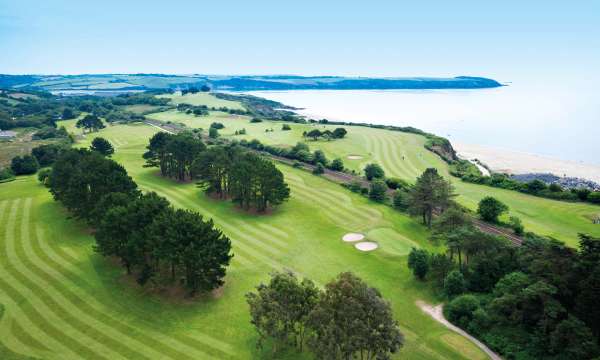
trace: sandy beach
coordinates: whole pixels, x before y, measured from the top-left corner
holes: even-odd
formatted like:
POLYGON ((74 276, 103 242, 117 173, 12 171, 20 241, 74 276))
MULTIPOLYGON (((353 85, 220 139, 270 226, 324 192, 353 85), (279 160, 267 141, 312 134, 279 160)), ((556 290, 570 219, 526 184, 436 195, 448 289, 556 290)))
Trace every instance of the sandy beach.
POLYGON ((454 148, 460 156, 468 159, 478 159, 489 167, 493 172, 503 172, 513 174, 538 173, 551 173, 558 176, 578 177, 594 181, 600 184, 600 166, 559 159, 533 154, 498 148, 477 145, 458 143, 453 143, 454 148))

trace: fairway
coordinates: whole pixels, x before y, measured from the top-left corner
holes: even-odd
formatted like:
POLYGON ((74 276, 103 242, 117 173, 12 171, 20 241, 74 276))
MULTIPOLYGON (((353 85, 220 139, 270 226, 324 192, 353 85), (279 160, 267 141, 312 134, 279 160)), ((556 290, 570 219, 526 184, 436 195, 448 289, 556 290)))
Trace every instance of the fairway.
MULTIPOLYGON (((34 177, 24 177, 0 187, 0 269, 5 276, 0 278, 0 302, 5 309, 0 324, 2 352, 48 359, 59 359, 83 357, 93 359, 150 358, 193 359, 244 359, 270 357, 270 349, 259 351, 255 346, 257 335, 250 323, 244 294, 251 290, 273 270, 289 269, 314 280, 320 287, 341 271, 352 271, 380 290, 385 298, 389 300, 407 340, 397 359, 438 359, 485 358, 482 352, 462 337, 453 337, 451 332, 421 312, 415 304, 416 300, 436 302, 427 285, 415 281, 406 266, 406 253, 413 245, 432 249, 426 230, 420 224, 386 206, 377 205, 337 185, 308 173, 285 166, 280 166, 292 191, 292 199, 270 214, 257 216, 240 211, 230 203, 209 199, 192 183, 182 184, 156 176, 157 169, 143 168, 142 154, 148 139, 158 129, 143 124, 109 126, 97 133, 87 135, 76 146, 88 146, 95 135, 104 136, 117 146, 114 159, 125 166, 130 174, 144 191, 155 191, 169 199, 176 207, 194 209, 210 219, 231 238, 234 256, 223 287, 217 293, 194 302, 146 292, 125 276, 122 268, 93 252, 93 238, 83 223, 71 218, 34 177), (340 239, 348 232, 361 232, 380 245, 376 251, 362 253, 340 239)), ((310 357, 291 350, 281 358, 310 357)), ((72 130, 74 121, 61 123, 72 130)))
MULTIPOLYGON (((332 130, 339 126, 316 124, 290 124, 292 131, 281 131, 282 122, 274 122, 250 123, 247 117, 221 117, 220 121, 227 127, 219 131, 221 135, 248 140, 257 139, 266 144, 272 145, 291 146, 300 141, 305 141, 313 151, 317 149, 323 150, 329 159, 341 158, 347 168, 360 172, 367 163, 376 162, 384 168, 387 176, 399 177, 412 183, 427 167, 434 167, 451 180, 458 194, 457 201, 475 212, 478 202, 484 197, 491 195, 509 206, 509 214, 501 218, 506 221, 509 216, 517 216, 522 219, 525 230, 556 238, 572 246, 578 246, 578 232, 600 237, 600 226, 591 221, 600 215, 600 206, 584 203, 573 203, 536 197, 521 193, 492 187, 468 183, 449 175, 447 164, 435 154, 424 148, 425 138, 421 135, 356 126, 342 126, 349 131, 345 139, 331 141, 323 140, 314 141, 302 139, 302 133, 315 128, 332 130), (248 134, 234 136, 235 131, 245 129, 248 134)), ((188 126, 207 129, 216 118, 214 113, 207 117, 197 117, 173 111, 148 115, 149 117, 165 121, 181 122, 188 126)))

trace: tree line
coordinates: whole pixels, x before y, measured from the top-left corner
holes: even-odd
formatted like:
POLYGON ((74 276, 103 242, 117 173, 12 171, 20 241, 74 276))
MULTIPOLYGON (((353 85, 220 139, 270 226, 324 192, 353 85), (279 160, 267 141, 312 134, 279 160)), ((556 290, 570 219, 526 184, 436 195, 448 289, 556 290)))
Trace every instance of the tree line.
POLYGON ((596 303, 600 295, 600 240, 581 234, 579 249, 573 249, 556 240, 539 237, 529 233, 521 246, 515 247, 505 239, 481 232, 474 227, 469 216, 453 206, 432 222, 432 240, 445 243, 447 251, 441 254, 431 253, 425 250, 413 249, 408 258, 408 265, 417 279, 430 281, 449 301, 445 311, 450 321, 471 333, 507 358, 528 359, 590 359, 600 355, 600 312, 596 303))
POLYGON ((148 151, 144 155, 147 167, 159 167, 163 176, 174 178, 181 181, 190 180, 197 180, 204 186, 207 193, 214 194, 220 198, 229 198, 245 210, 253 208, 260 212, 264 212, 270 206, 277 206, 289 198, 290 190, 284 179, 283 173, 270 161, 256 154, 250 153, 234 143, 226 146, 218 145, 207 148, 196 133, 183 132, 176 135, 159 132, 151 138, 147 147, 148 151))
POLYGON ((348 272, 339 274, 336 278, 325 286, 325 290, 318 289, 310 279, 304 279, 300 282, 292 272, 277 272, 272 275, 269 284, 260 284, 254 292, 250 292, 246 296, 250 309, 251 321, 259 335, 257 346, 262 349, 268 341, 275 353, 290 347, 303 352, 305 344, 317 359, 389 359, 391 354, 397 353, 403 345, 404 339, 395 320, 389 303, 383 298, 378 290, 369 286, 354 274, 348 272))
POLYGON ((185 210, 175 210, 166 199, 154 193, 142 194, 122 166, 97 152, 84 149, 70 149, 61 153, 52 166, 47 183, 55 199, 63 204, 75 217, 83 220, 93 227, 96 241, 95 250, 104 256, 117 257, 129 273, 135 273, 137 280, 142 286, 150 281, 156 285, 182 283, 193 294, 199 291, 209 291, 222 285, 227 267, 232 257, 230 240, 219 230, 214 228, 212 220, 205 221, 199 213, 185 210))

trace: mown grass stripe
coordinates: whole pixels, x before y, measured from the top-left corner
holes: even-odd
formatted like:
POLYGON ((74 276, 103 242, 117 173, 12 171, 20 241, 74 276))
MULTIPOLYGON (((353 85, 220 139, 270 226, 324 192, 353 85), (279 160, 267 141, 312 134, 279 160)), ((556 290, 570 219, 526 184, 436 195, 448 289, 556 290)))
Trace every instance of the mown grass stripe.
MULTIPOLYGON (((23 282, 27 287, 26 292, 32 300, 37 302, 39 306, 45 306, 46 313, 57 323, 64 322, 61 326, 62 332, 67 335, 96 357, 109 359, 116 358, 126 358, 127 354, 123 354, 120 350, 119 343, 107 338, 92 325, 81 319, 86 317, 83 312, 79 313, 77 303, 68 303, 59 290, 53 286, 54 280, 44 274, 41 268, 27 257, 25 243, 29 243, 29 215, 31 204, 31 198, 27 198, 24 203, 21 219, 20 240, 17 245, 16 236, 8 237, 7 242, 7 254, 13 258, 14 264, 25 281, 23 282), (117 348, 117 352, 106 346, 105 342, 117 348)), ((91 324, 98 325, 95 319, 89 319, 91 324)))
POLYGON ((32 300, 36 300, 35 297, 26 297, 9 282, 21 285, 23 280, 13 276, 13 272, 18 272, 14 267, 8 254, 9 238, 14 236, 17 211, 18 210, 21 199, 17 199, 12 202, 11 209, 6 224, 6 229, 4 239, 4 246, 1 247, 3 257, 7 260, 3 267, 4 276, 0 278, 0 290, 7 295, 12 303, 10 307, 12 314, 21 313, 25 315, 21 319, 26 318, 26 322, 31 333, 37 333, 40 337, 38 340, 44 339, 44 343, 47 344, 70 358, 76 358, 78 353, 85 354, 95 354, 81 347, 78 343, 66 335, 54 325, 54 323, 46 318, 47 312, 40 313, 32 300), (29 305, 29 312, 23 312, 24 305, 29 305))
MULTIPOLYGON (((92 298, 94 295, 93 289, 86 281, 81 279, 64 265, 65 261, 68 263, 66 259, 61 259, 59 255, 54 250, 48 246, 47 241, 44 241, 44 237, 42 229, 38 225, 37 230, 38 237, 37 235, 39 249, 33 249, 46 263, 50 264, 67 279, 70 283, 75 284, 88 294, 85 294, 90 297, 88 302, 93 305, 97 302, 92 298), (79 284, 82 281, 84 285, 79 284)), ((104 304, 98 303, 104 309, 98 310, 105 314, 111 313, 114 311, 109 311, 104 304)), ((141 341, 139 345, 141 347, 149 346, 141 341)), ((153 357, 164 357, 160 354, 153 354, 153 357)), ((192 352, 196 353, 200 350, 194 348, 192 352)), ((126 336, 131 336, 131 334, 122 334, 126 336)), ((209 357, 205 353, 203 357, 209 357)), ((155 341, 155 339, 148 339, 151 341, 155 341)), ((137 341, 135 338, 131 338, 137 341)))
POLYGON ((290 236, 289 234, 278 228, 274 226, 262 223, 255 224, 259 227, 263 228, 264 231, 269 232, 274 235, 277 236, 284 238, 289 238, 290 236))
POLYGON ((180 204, 187 203, 200 210, 204 214, 213 219, 219 228, 220 227, 232 240, 236 240, 235 245, 239 247, 255 259, 260 261, 269 266, 275 268, 282 268, 281 264, 263 255, 254 249, 251 245, 257 246, 263 249, 270 249, 270 247, 257 239, 244 235, 241 231, 236 229, 235 226, 217 216, 216 216, 198 204, 194 203, 192 199, 188 199, 185 194, 181 194, 174 189, 172 190, 168 190, 159 186, 155 187, 165 194, 170 194, 172 198, 178 199, 180 204), (248 245, 240 239, 246 239, 249 243, 248 245))

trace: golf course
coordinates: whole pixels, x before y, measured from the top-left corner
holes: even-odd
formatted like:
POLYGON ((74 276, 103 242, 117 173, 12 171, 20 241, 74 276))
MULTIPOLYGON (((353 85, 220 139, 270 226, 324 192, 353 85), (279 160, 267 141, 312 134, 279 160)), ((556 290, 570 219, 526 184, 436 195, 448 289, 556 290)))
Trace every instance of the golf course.
MULTIPOLYGON (((58 122, 77 138, 74 147, 88 148, 96 135, 107 139, 115 149, 112 159, 122 164, 143 192, 155 192, 166 198, 177 208, 193 210, 214 221, 216 227, 231 239, 233 258, 222 287, 197 299, 187 300, 179 294, 150 292, 137 284, 115 262, 94 252, 94 238, 85 223, 71 217, 33 174, 0 185, 0 358, 5 359, 71 359, 229 359, 274 358, 268 342, 263 350, 255 347, 258 336, 251 323, 245 296, 274 271, 288 270, 313 280, 320 288, 341 272, 352 271, 378 290, 389 302, 405 339, 404 347, 393 358, 412 359, 486 359, 486 354, 464 337, 446 328, 420 309, 416 302, 435 304, 443 301, 430 284, 416 281, 405 264, 412 247, 440 253, 444 248, 429 241, 430 233, 418 220, 383 204, 378 204, 320 177, 284 164, 277 164, 291 190, 290 200, 264 214, 245 212, 231 203, 210 198, 192 182, 181 182, 161 177, 157 169, 144 167, 143 154, 150 138, 161 129, 145 123, 109 124, 97 132, 85 134, 75 126, 77 119, 58 122), (365 247, 353 242, 365 239, 365 247)), ((266 144, 288 146, 304 140, 312 150, 321 149, 329 159, 341 158, 347 168, 360 172, 366 163, 377 162, 388 174, 411 182, 428 167, 435 167, 448 177, 448 165, 423 147, 425 139, 418 135, 346 125, 348 133, 344 139, 311 141, 303 139, 302 133, 320 125, 290 124, 292 130, 282 131, 283 122, 269 121, 250 123, 249 117, 212 110, 208 116, 196 116, 173 110, 146 115, 148 119, 207 130, 212 122, 222 122, 221 137, 250 140, 257 139, 266 144), (234 135, 244 128, 247 134, 234 135)), ((492 194, 510 207, 510 214, 521 217, 527 230, 554 237, 575 246, 578 231, 599 236, 600 230, 588 219, 600 212, 597 206, 548 200, 514 192, 454 181, 459 203, 473 210, 482 197, 492 194)), ((190 103, 212 107, 244 108, 240 104, 214 98, 211 94, 201 93, 193 95, 169 95, 175 103, 190 103)), ((291 348, 277 354, 277 358, 311 358, 291 348)))

